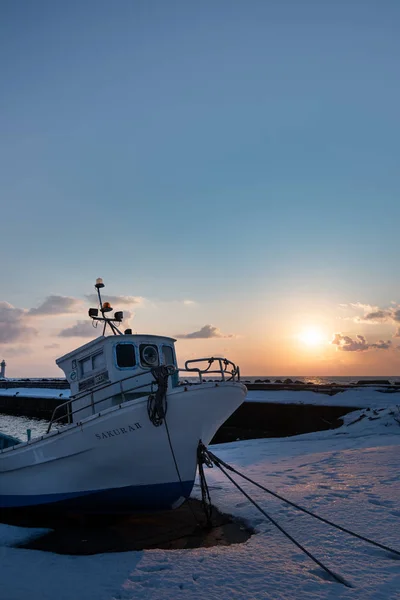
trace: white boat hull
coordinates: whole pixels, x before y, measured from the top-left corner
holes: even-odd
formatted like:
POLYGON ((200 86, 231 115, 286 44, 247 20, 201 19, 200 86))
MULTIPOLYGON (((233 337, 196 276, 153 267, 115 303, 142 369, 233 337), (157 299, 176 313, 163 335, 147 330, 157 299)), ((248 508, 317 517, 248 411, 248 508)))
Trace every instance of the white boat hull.
POLYGON ((156 428, 148 417, 146 398, 131 401, 92 416, 75 425, 66 426, 60 432, 54 431, 40 439, 15 446, 0 453, 0 509, 4 511, 30 507, 89 513, 168 509, 177 506, 190 495, 196 475, 198 443, 200 439, 207 445, 223 422, 242 404, 247 391, 245 386, 237 382, 220 382, 176 388, 167 394, 168 409, 165 423, 156 428))

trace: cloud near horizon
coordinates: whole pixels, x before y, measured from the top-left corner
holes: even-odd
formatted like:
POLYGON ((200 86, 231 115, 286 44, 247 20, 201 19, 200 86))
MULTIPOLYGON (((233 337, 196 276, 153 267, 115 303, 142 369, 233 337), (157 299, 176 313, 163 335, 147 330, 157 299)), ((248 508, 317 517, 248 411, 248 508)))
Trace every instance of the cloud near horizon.
POLYGON ((358 323, 362 323, 374 325, 376 324, 389 323, 400 324, 400 305, 394 302, 392 307, 386 308, 359 303, 352 303, 348 305, 355 310, 363 310, 365 313, 361 316, 356 316, 353 320, 358 323))
POLYGON ((375 324, 387 321, 389 317, 388 313, 389 312, 382 309, 378 309, 365 314, 363 317, 357 317, 355 318, 356 322, 361 322, 375 324))
POLYGON ((361 335, 356 335, 356 339, 351 338, 350 336, 339 333, 335 333, 333 339, 330 343, 337 346, 337 350, 351 352, 363 352, 372 349, 388 350, 388 349, 392 348, 392 344, 391 340, 383 341, 385 340, 380 340, 376 343, 369 344, 365 337, 361 335))
POLYGON ((34 350, 29 346, 26 345, 22 346, 7 346, 7 348, 4 348, 3 351, 6 361, 9 358, 32 354, 34 350))
POLYGON ((37 335, 38 331, 27 323, 27 312, 23 309, 17 308, 5 301, 0 301, 0 344, 9 344, 18 341, 28 341, 37 335))
POLYGON ((86 321, 81 320, 74 325, 70 327, 66 328, 62 330, 58 333, 58 337, 81 337, 86 338, 93 337, 96 335, 100 335, 93 326, 91 321, 85 320, 86 321))
POLYGON ((82 300, 76 298, 57 295, 49 295, 37 308, 32 308, 28 311, 28 315, 33 316, 46 316, 68 314, 79 312, 83 311, 83 304, 82 300))
MULTIPOLYGON (((139 296, 113 295, 104 294, 104 297, 102 294, 102 300, 105 301, 110 302, 117 311, 119 306, 129 306, 135 304, 143 304, 145 298, 139 296)), ((97 307, 98 305, 98 298, 97 294, 90 294, 85 296, 88 301, 97 307)))
POLYGON ((221 338, 232 338, 235 336, 232 334, 223 334, 218 328, 208 324, 208 325, 203 326, 200 330, 185 334, 177 334, 175 337, 179 339, 198 339, 221 338))

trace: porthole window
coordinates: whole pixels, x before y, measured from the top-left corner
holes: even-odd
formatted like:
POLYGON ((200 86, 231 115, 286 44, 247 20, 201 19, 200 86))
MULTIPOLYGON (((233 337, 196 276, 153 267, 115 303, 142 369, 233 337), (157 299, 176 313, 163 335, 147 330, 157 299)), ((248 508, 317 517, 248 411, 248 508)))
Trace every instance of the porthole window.
POLYGON ((140 344, 140 354, 141 362, 143 366, 153 367, 159 365, 159 358, 157 346, 149 344, 140 344))
POLYGON ((123 343, 125 344, 116 344, 116 360, 118 368, 133 368, 136 364, 135 348, 133 344, 123 343))

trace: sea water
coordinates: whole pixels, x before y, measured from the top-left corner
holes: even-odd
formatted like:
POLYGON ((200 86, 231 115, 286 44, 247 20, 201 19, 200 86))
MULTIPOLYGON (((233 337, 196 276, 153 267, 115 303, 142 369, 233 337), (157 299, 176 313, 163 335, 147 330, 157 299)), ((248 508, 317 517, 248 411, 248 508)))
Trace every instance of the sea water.
POLYGON ((49 423, 44 420, 25 417, 15 416, 0 414, 0 432, 17 438, 23 441, 27 441, 27 430, 30 429, 32 438, 40 437, 46 433, 49 423))
POLYGON ((354 384, 360 381, 366 382, 380 380, 386 380, 392 383, 400 383, 400 376, 362 376, 364 375, 356 376, 318 376, 312 375, 308 376, 288 375, 266 375, 250 376, 242 375, 241 378, 244 381, 253 382, 257 379, 266 380, 264 379, 269 379, 271 383, 275 382, 277 380, 283 381, 286 379, 290 379, 294 382, 299 381, 306 383, 311 383, 317 385, 342 384, 354 384))

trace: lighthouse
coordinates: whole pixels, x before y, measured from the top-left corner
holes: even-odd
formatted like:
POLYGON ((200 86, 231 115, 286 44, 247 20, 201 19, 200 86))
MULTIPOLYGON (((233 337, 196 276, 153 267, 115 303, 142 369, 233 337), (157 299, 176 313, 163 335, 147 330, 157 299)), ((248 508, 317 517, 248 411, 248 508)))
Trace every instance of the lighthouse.
POLYGON ((0 379, 5 379, 5 370, 6 364, 4 358, 0 364, 0 379))

